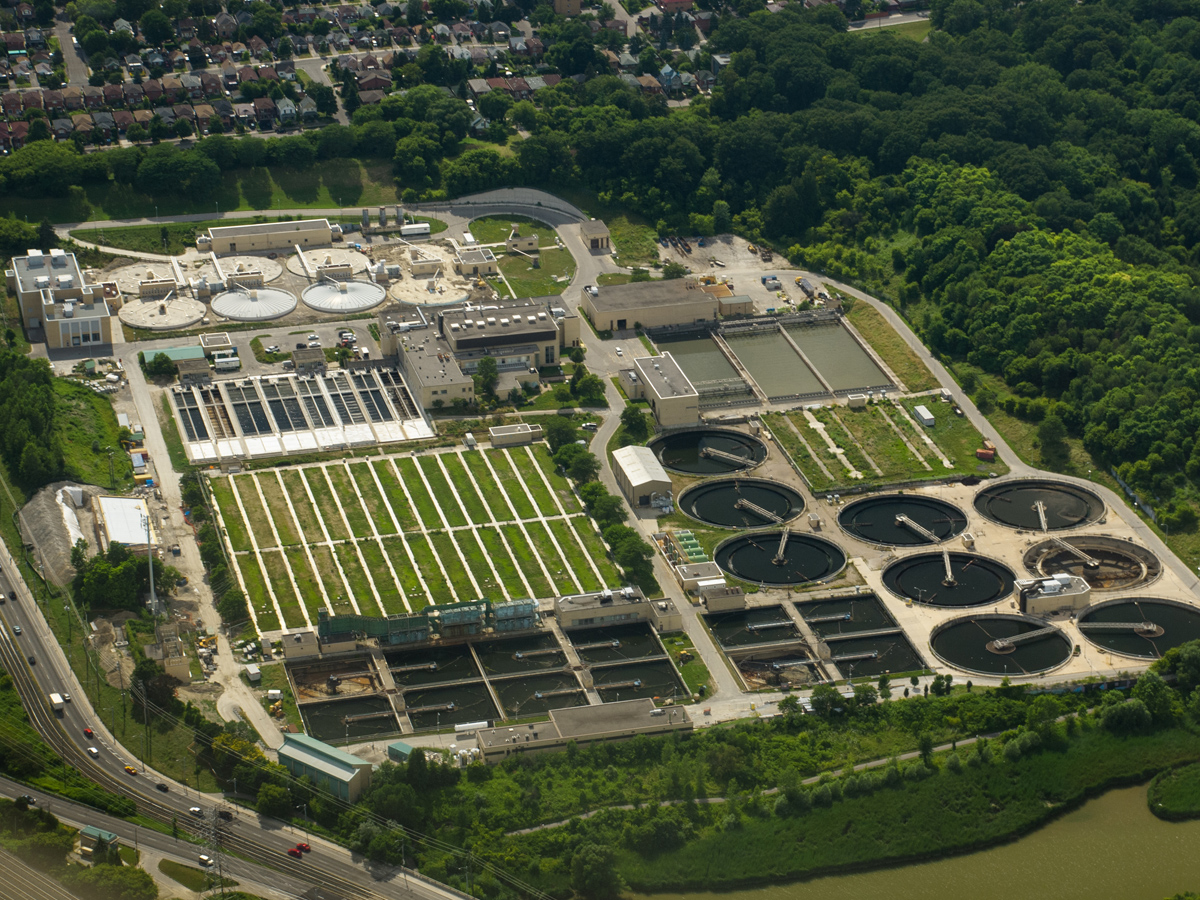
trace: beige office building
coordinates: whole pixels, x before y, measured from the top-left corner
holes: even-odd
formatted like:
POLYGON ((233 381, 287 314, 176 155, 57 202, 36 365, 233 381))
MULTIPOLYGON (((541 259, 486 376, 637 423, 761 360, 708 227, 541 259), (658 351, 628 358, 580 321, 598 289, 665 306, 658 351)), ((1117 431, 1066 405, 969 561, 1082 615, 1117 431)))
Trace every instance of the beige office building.
POLYGON ((660 356, 639 358, 633 361, 633 368, 620 372, 620 381, 629 398, 635 400, 645 400, 649 403, 659 425, 664 428, 695 426, 700 423, 699 396, 696 390, 670 353, 666 352, 660 356))
POLYGON ((26 256, 13 258, 6 274, 7 288, 18 298, 22 320, 32 341, 40 336, 50 349, 85 348, 112 343, 108 290, 101 284, 87 284, 74 254, 55 249, 46 254, 38 250, 29 250, 26 256))
POLYGON ((717 321, 722 316, 753 314, 753 300, 744 296, 719 297, 691 279, 670 279, 600 287, 589 285, 583 289, 580 307, 599 331, 618 331, 634 328, 655 328, 717 321))
POLYGON ((197 248, 202 251, 211 251, 220 254, 292 249, 296 244, 302 249, 325 246, 332 243, 332 230, 327 218, 287 222, 260 223, 210 228, 208 235, 197 238, 197 248))

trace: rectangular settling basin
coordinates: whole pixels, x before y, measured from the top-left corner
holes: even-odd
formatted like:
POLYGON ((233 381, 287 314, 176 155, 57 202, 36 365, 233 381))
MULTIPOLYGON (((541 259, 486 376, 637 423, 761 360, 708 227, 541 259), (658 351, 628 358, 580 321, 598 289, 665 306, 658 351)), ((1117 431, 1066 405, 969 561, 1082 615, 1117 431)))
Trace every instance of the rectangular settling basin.
POLYGON ((671 354, 701 396, 701 406, 707 400, 753 399, 753 392, 711 337, 689 339, 659 341, 660 347, 671 354))
POLYGON ((800 634, 786 612, 779 605, 758 608, 708 614, 704 617, 722 648, 735 648, 800 639, 800 634))
POLYGON ((895 627, 895 622, 875 594, 864 594, 811 602, 796 603, 795 607, 801 616, 818 636, 849 634, 895 627), (835 618, 847 615, 849 619, 835 618))
POLYGON ((902 631, 897 631, 890 634, 878 636, 827 640, 833 663, 845 678, 907 672, 919 670, 925 667, 924 662, 902 631), (867 658, 841 662, 837 661, 837 657, 867 653, 875 650, 879 656, 874 659, 867 658))
POLYGON ((447 727, 462 723, 496 719, 498 714, 484 681, 470 683, 439 687, 409 690, 404 692, 404 702, 414 729, 421 730, 447 727))
POLYGON ((403 687, 451 682, 466 679, 477 679, 482 677, 466 644, 449 647, 427 648, 402 651, 389 651, 384 655, 396 685, 403 687), (436 669, 429 668, 436 663, 436 669))
POLYGON ((487 676, 502 676, 525 672, 533 673, 562 668, 566 665, 566 657, 554 634, 541 634, 525 637, 491 641, 475 644, 474 649, 487 676))
POLYGON ((597 664, 642 659, 665 655, 665 651, 648 625, 639 623, 635 624, 582 629, 568 632, 567 636, 584 663, 597 664))
POLYGON ((786 331, 835 391, 886 387, 891 385, 891 381, 852 335, 840 324, 820 324, 810 326, 792 325, 786 326, 786 331))
POLYGON ((552 709, 587 705, 587 698, 574 674, 567 672, 522 676, 492 680, 491 684, 503 707, 506 716, 514 718, 544 713, 552 709))
POLYGON ((759 334, 737 335, 726 335, 725 340, 743 365, 768 397, 779 397, 827 393, 820 381, 793 349, 783 335, 776 330, 759 334))
POLYGON ((308 734, 316 739, 328 742, 369 738, 373 736, 399 733, 401 729, 390 702, 386 697, 376 695, 308 704, 299 707, 308 734))
POLYGON ((665 700, 675 697, 690 697, 689 693, 677 676, 670 661, 664 659, 618 664, 591 669, 594 687, 605 702, 642 698, 653 698, 665 700))

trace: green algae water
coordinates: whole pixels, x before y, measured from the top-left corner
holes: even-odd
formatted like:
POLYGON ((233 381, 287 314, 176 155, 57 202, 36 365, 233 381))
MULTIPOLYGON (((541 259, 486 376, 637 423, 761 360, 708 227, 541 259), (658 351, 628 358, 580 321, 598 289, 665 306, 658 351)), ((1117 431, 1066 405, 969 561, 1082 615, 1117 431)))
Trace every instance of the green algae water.
POLYGON ((1017 841, 985 850, 936 861, 819 878, 795 883, 719 893, 657 894, 639 900, 862 900, 867 897, 898 900, 1160 900, 1186 890, 1200 890, 1200 820, 1172 824, 1153 817, 1147 807, 1145 786, 1113 790, 1017 841))

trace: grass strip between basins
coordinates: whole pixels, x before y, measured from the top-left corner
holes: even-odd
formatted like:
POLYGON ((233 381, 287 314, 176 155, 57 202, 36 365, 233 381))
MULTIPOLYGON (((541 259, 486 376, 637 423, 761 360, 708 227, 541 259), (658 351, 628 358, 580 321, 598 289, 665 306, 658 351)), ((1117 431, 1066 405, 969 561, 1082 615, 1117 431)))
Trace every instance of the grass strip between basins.
MULTIPOLYGON (((359 547, 366 565, 370 571, 385 614, 394 614, 406 612, 400 593, 384 558, 383 552, 374 540, 359 541, 359 547)), ((371 606, 375 605, 372 598, 371 606)), ((360 608, 364 607, 360 602, 360 608)))
POLYGON ((565 512, 569 514, 580 511, 580 506, 570 487, 569 483, 565 477, 559 473, 549 454, 549 449, 543 445, 538 445, 532 448, 534 456, 556 494, 565 512))
POLYGON ((411 459, 405 458, 396 460, 398 470, 411 497, 417 513, 426 530, 440 529, 444 526, 431 497, 417 469, 416 463, 411 459))
POLYGON ((372 463, 394 514, 403 531, 419 531, 420 529, 415 513, 411 508, 408 500, 392 468, 390 461, 385 460, 372 463))
POLYGON ((235 500, 228 478, 223 477, 210 480, 213 495, 221 512, 225 528, 230 544, 235 551, 246 551, 252 549, 248 531, 244 520, 235 500))
POLYGON ((506 599, 490 569, 483 549, 471 529, 453 532, 452 537, 457 544, 480 589, 480 595, 496 602, 506 599))
POLYGON ((439 457, 462 502, 464 508, 471 521, 475 524, 486 524, 490 522, 491 518, 471 479, 458 453, 446 453, 439 457))
POLYGON ((248 602, 254 611, 259 630, 263 632, 277 630, 282 627, 268 593, 265 578, 256 558, 251 553, 236 556, 236 561, 245 584, 248 602))
POLYGON ((325 608, 317 577, 310 567, 302 549, 291 547, 283 550, 286 557, 302 601, 308 611, 310 619, 316 620, 319 610, 325 608))
POLYGON ((429 540, 426 535, 408 535, 405 539, 416 563, 431 593, 430 602, 437 604, 453 602, 454 596, 445 578, 437 566, 429 540))
POLYGON ((519 526, 515 525, 504 525, 502 529, 512 549, 517 562, 530 586, 534 597, 539 599, 555 596, 554 590, 543 574, 533 550, 519 526))
POLYGON ((268 471, 259 474, 259 481, 266 507, 274 523, 281 545, 292 546, 299 544, 301 540, 289 507, 274 473, 268 471))
POLYGON ((581 586, 583 591, 598 591, 603 587, 598 579, 568 522, 562 519, 555 519, 548 523, 554 534, 581 586))
MULTIPOLYGON (((378 607, 365 572, 359 561, 354 543, 347 542, 334 545, 335 552, 360 611, 365 615, 375 615, 378 607)), ((353 613, 353 608, 344 595, 340 601, 331 595, 331 601, 335 609, 339 612, 353 613), (345 603, 345 610, 341 607, 345 603)))
POLYGON ((300 472, 296 470, 289 470, 282 473, 284 483, 305 541, 311 543, 324 539, 317 514, 306 493, 300 472))
POLYGON ((382 496, 375 484, 368 463, 357 463, 350 466, 351 474, 358 486, 368 513, 377 531, 380 535, 396 533, 396 529, 385 505, 382 496))
POLYGON ((437 554, 459 600, 468 601, 479 599, 468 575, 466 566, 450 534, 444 531, 430 533, 429 538, 433 549, 437 554))
POLYGON ((277 541, 271 530, 270 523, 266 512, 259 498, 252 475, 245 475, 236 477, 236 486, 239 493, 246 518, 259 548, 272 548, 278 546, 277 541))
POLYGON ((585 516, 573 516, 570 521, 599 570, 608 587, 612 587, 622 583, 622 577, 616 565, 607 557, 603 541, 600 535, 596 530, 592 520, 585 516))
POLYGON ((302 469, 302 475, 306 480, 312 493, 317 509, 317 513, 322 517, 331 540, 343 540, 351 537, 334 502, 333 496, 324 474, 324 467, 319 466, 302 469))
MULTIPOLYGON (((383 539, 383 543, 386 554, 390 559, 412 608, 413 612, 424 606, 429 604, 430 600, 422 586, 415 567, 410 560, 403 538, 397 537, 383 539)), ((427 574, 422 572, 422 576, 427 574)))
POLYGON ((286 627, 301 627, 306 624, 298 600, 288 577, 281 550, 260 553, 265 574, 271 580, 271 588, 274 593, 286 627))
POLYGON ((531 460, 522 448, 514 451, 509 451, 509 459, 517 473, 521 484, 521 490, 532 502, 537 510, 543 515, 560 515, 559 510, 538 472, 537 464, 531 460))
POLYGON ((517 567, 504 543, 497 527, 479 528, 475 533, 505 586, 510 596, 515 599, 528 597, 528 593, 521 580, 517 567))
MULTIPOLYGON (((489 450, 485 451, 492 466, 517 517, 523 519, 535 518, 537 513, 523 485, 518 478, 509 459, 508 452, 501 450, 489 450)), ((497 497, 496 504, 502 504, 501 498, 497 497)))
POLYGON ((371 530, 367 515, 360 502, 349 475, 343 465, 335 464, 327 467, 326 471, 341 503, 347 521, 355 537, 371 537, 371 530))
POLYGON ((323 580, 326 593, 330 604, 335 614, 342 614, 353 613, 353 609, 349 602, 347 591, 337 567, 334 562, 333 552, 327 544, 309 547, 312 558, 316 576, 323 580))
POLYGON ((554 595, 574 593, 578 590, 568 571, 568 564, 556 549, 544 525, 539 522, 529 522, 524 524, 528 532, 536 554, 543 562, 553 582, 551 586, 554 595))
POLYGON ((437 464, 437 460, 430 456, 423 456, 418 459, 418 464, 422 470, 427 480, 429 489, 433 494, 449 526, 454 527, 467 525, 468 521, 464 512, 458 505, 440 468, 437 464))
POLYGON ((489 510, 497 522, 513 521, 513 513, 506 502, 500 486, 497 482, 497 477, 492 475, 487 463, 480 452, 474 452, 461 455, 460 459, 471 472, 479 486, 489 510))

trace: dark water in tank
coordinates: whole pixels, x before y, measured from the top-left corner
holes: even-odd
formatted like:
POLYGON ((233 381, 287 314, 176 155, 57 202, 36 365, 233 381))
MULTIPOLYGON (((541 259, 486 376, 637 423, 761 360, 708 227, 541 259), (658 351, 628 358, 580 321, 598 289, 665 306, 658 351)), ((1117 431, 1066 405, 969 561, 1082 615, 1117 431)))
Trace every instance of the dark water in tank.
POLYGON ((1161 602, 1150 599, 1130 599, 1084 613, 1078 620, 1081 625, 1090 622, 1151 622, 1161 627, 1164 633, 1158 637, 1141 636, 1131 632, 1083 631, 1085 637, 1093 643, 1119 653, 1150 658, 1161 657, 1167 650, 1189 641, 1200 639, 1200 610, 1161 602))
POLYGON ((514 717, 534 715, 553 709, 587 705, 587 699, 574 673, 562 672, 561 673, 532 675, 493 680, 492 685, 507 715, 514 717), (552 696, 538 697, 539 692, 543 695, 560 691, 572 691, 568 694, 556 693, 552 696))
POLYGON ((941 607, 963 607, 993 603, 1008 595, 1013 590, 1014 574, 1007 567, 995 560, 964 553, 950 553, 951 568, 955 583, 951 585, 942 584, 946 577, 943 554, 939 553, 925 553, 903 559, 884 570, 883 578, 885 585, 896 593, 915 601, 941 607))
POLYGON ((702 484, 689 490, 680 499, 681 509, 687 514, 704 521, 724 527, 747 528, 767 527, 776 523, 754 511, 736 506, 738 500, 746 500, 786 521, 801 513, 804 508, 803 498, 798 492, 788 487, 758 481, 733 479, 702 484))
POLYGON ((594 687, 605 702, 649 697, 665 699, 690 696, 685 686, 680 682, 670 662, 666 660, 650 661, 624 664, 592 669, 594 687), (616 684, 640 681, 640 686, 616 687, 616 684))
POLYGON ((521 672, 536 672, 563 667, 566 663, 566 658, 553 634, 539 634, 525 637, 479 643, 474 646, 479 660, 488 676, 511 674, 521 672), (552 650, 559 652, 543 654, 537 651, 552 650), (518 653, 522 653, 522 659, 515 658, 518 653), (538 652, 533 656, 524 656, 532 652, 538 652))
POLYGON ((708 614, 704 617, 721 646, 730 648, 777 642, 792 639, 799 639, 799 633, 787 614, 778 606, 757 608, 708 614), (749 626, 774 625, 780 626, 755 629, 749 626))
POLYGON ((864 638, 851 638, 828 642, 832 657, 877 651, 878 658, 835 663, 844 677, 870 676, 918 670, 924 667, 924 662, 903 633, 898 632, 890 635, 864 638))
POLYGON ((1047 626, 1012 616, 973 616, 968 619, 952 624, 935 634, 931 641, 934 650, 950 664, 964 669, 998 675, 1016 675, 1049 669, 1065 661, 1071 653, 1072 646, 1068 638, 1060 632, 1015 645, 1011 653, 996 653, 988 649, 988 643, 998 638, 1007 638, 1039 630, 1047 626))
POLYGON ((647 623, 632 624, 573 630, 566 634, 584 663, 602 663, 641 659, 664 655, 664 650, 647 623), (577 649, 591 644, 600 644, 587 649, 577 649), (613 641, 620 644, 616 647, 612 646, 613 641))
POLYGON ((895 622, 877 597, 870 594, 812 602, 797 603, 796 608, 818 636, 846 634, 883 629, 894 626, 895 622), (810 620, 837 615, 850 615, 849 619, 826 622, 814 622, 810 620))
POLYGON ((399 733, 400 727, 395 714, 346 723, 344 718, 377 713, 390 713, 392 709, 390 702, 385 697, 371 696, 303 705, 300 709, 307 733, 318 740, 327 741, 344 741, 348 736, 351 740, 367 738, 378 735, 399 733))
POLYGON ((897 516, 903 515, 944 541, 966 530, 967 520, 963 513, 953 505, 934 498, 912 495, 890 495, 870 498, 849 504, 839 513, 839 525, 849 533, 863 540, 880 544, 903 546, 926 545, 931 542, 918 532, 896 521, 897 516))
POLYGON ((426 667, 406 672, 393 672, 393 679, 399 686, 441 683, 463 679, 480 677, 480 673, 466 644, 451 647, 425 648, 410 650, 390 650, 384 654, 389 667, 421 666, 426 667), (430 663, 436 663, 436 671, 426 668, 430 663))
POLYGON ((763 532, 734 539, 720 546, 716 551, 715 560, 722 569, 734 576, 755 583, 778 585, 796 585, 825 579, 839 572, 847 562, 843 551, 831 542, 807 535, 790 534, 783 552, 783 563, 777 566, 773 561, 778 554, 781 532, 763 532))
POLYGON ((766 446, 759 439, 735 431, 715 429, 704 429, 665 435, 652 441, 649 445, 665 467, 689 474, 700 475, 712 475, 729 474, 751 466, 765 459, 767 454, 766 446), (701 451, 709 448, 744 458, 745 464, 736 464, 727 460, 702 456, 701 451))
POLYGON ((1011 527, 1036 530, 1042 529, 1035 505, 1039 500, 1044 503, 1047 523, 1050 530, 1070 528, 1093 521, 1103 515, 1104 505, 1100 498, 1088 490, 1061 482, 1030 480, 1000 484, 986 488, 977 494, 974 503, 978 512, 991 519, 1011 527))
POLYGON ((410 710, 409 717, 415 729, 419 730, 450 726, 461 723, 495 719, 499 715, 486 687, 482 681, 468 684, 434 688, 409 690, 404 693, 405 704, 410 710), (411 712, 413 708, 447 705, 454 703, 454 709, 423 712, 411 712))

